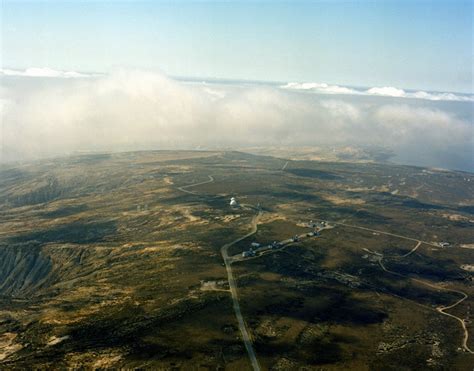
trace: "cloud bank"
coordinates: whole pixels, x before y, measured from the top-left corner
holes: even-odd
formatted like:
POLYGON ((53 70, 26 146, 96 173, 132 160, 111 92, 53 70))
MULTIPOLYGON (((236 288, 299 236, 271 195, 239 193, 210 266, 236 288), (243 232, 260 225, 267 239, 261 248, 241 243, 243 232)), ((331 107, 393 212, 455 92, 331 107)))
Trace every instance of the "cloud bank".
MULTIPOLYGON (((353 95, 302 94, 297 90, 261 85, 183 83, 156 72, 132 70, 120 70, 108 75, 89 78, 46 79, 30 79, 23 76, 3 77, 0 92, 0 112, 3 127, 0 131, 0 161, 5 162, 66 154, 76 151, 91 151, 156 149, 231 148, 250 146, 297 146, 302 145, 351 146, 378 146, 392 150, 396 155, 396 160, 405 163, 472 170, 472 103, 444 102, 444 106, 438 106, 439 102, 380 98, 377 90, 353 100, 353 95)), ((325 85, 315 88, 336 91, 333 86, 325 85)))
POLYGON ((436 101, 451 101, 474 102, 474 96, 472 95, 448 93, 417 91, 410 92, 394 87, 374 87, 367 89, 358 89, 334 85, 330 85, 323 83, 296 83, 292 82, 281 86, 282 89, 305 91, 323 94, 342 94, 357 95, 380 96, 403 98, 422 99, 436 101))
POLYGON ((4 69, 0 69, 0 76, 10 76, 33 77, 44 77, 67 78, 78 78, 91 77, 95 75, 90 74, 86 74, 73 71, 62 71, 49 68, 29 68, 25 70, 4 69))
MULTIPOLYGON (((359 89, 348 87, 323 83, 307 82, 302 83, 290 82, 279 87, 283 89, 306 91, 323 94, 369 95, 406 98, 423 99, 437 101, 451 101, 474 102, 474 96, 471 94, 461 94, 437 92, 415 91, 410 92, 394 87, 373 87, 366 89, 359 89)), ((98 77, 102 74, 85 73, 73 71, 63 71, 44 67, 42 68, 28 68, 24 70, 10 69, 0 69, 0 76, 40 77, 69 78, 77 78, 98 77)))

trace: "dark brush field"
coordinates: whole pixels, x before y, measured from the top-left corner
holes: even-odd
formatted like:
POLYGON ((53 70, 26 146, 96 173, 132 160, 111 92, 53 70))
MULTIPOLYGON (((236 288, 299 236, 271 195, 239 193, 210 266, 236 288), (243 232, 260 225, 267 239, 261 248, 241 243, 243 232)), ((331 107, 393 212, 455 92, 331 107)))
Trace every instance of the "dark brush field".
POLYGON ((227 284, 227 275, 220 252, 222 246, 248 233, 258 204, 263 211, 255 234, 229 248, 230 255, 247 250, 251 242, 268 243, 311 231, 303 225, 311 219, 339 223, 316 238, 307 239, 270 254, 233 264, 242 311, 262 370, 473 370, 474 348, 473 272, 460 267, 474 264, 474 178, 473 174, 386 164, 300 161, 235 152, 149 151, 117 154, 83 155, 0 168, 0 369, 85 368, 216 369, 243 370, 251 367, 242 341, 227 284), (228 202, 233 195, 244 207, 231 209, 228 202), (463 348, 464 331, 456 317, 464 320, 469 337, 463 348), (448 307, 462 299, 464 292, 468 298, 444 311, 454 317, 439 312, 437 308, 448 307), (215 181, 190 188, 178 188, 208 180, 211 175, 215 181), (373 231, 385 232, 413 239, 409 240, 373 231), (419 240, 425 242, 407 256, 419 240), (446 240, 448 247, 436 246, 446 240))

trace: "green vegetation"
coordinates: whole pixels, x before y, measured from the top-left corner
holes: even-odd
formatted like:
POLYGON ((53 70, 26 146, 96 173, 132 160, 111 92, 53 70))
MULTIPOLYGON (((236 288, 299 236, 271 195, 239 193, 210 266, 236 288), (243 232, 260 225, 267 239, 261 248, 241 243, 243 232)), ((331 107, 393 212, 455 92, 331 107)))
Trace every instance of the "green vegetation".
MULTIPOLYGON (((464 291, 469 297, 446 312, 458 317, 472 320, 473 274, 461 268, 462 264, 472 264, 474 235, 472 208, 474 178, 471 174, 392 165, 292 161, 282 170, 287 160, 238 152, 189 152, 153 151, 117 154, 77 156, 22 165, 0 171, 0 335, 0 368, 81 368, 203 368, 250 369, 233 309, 219 248, 247 233, 257 205, 263 210, 256 233, 229 248, 229 255, 241 254, 254 242, 267 244, 311 231, 304 223, 320 220, 345 223, 275 252, 232 264, 242 311, 253 341, 262 369, 352 369, 356 370, 425 369, 471 369, 474 355, 462 350, 463 331, 458 321, 435 309, 455 303, 464 291), (193 193, 182 192, 179 187, 206 181, 211 174, 214 181, 187 189, 193 193), (230 196, 236 197, 242 208, 229 207, 230 196), (386 232, 415 239, 409 240, 373 231, 386 232), (407 256, 419 240, 426 242, 407 256), (436 245, 446 240, 448 248, 436 245)), ((474 327, 468 320, 468 348, 474 349, 474 327)))

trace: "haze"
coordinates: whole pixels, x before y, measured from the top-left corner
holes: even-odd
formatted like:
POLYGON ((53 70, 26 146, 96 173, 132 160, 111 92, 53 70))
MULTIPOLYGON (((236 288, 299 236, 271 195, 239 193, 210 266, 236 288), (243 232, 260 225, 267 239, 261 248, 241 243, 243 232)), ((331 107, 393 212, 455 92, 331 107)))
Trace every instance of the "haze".
POLYGON ((107 75, 71 78, 57 77, 4 76, 2 91, 2 116, 3 120, 1 158, 5 162, 69 154, 79 151, 108 151, 154 149, 213 149, 267 146, 335 146, 380 147, 395 154, 392 160, 404 163, 456 169, 472 170, 472 101, 470 96, 458 95, 447 98, 434 93, 426 99, 407 97, 392 96, 390 89, 376 93, 371 89, 352 91, 347 88, 324 87, 320 89, 298 89, 271 84, 185 82, 172 79, 159 72, 136 70, 119 70, 107 75))
POLYGON ((0 105, 2 121, 0 159, 3 163, 69 154, 79 151, 110 151, 156 149, 204 149, 279 146, 309 146, 377 148, 394 155, 389 160, 402 163, 472 171, 473 143, 472 44, 472 3, 459 1, 407 2, 310 2, 286 3, 216 2, 212 3, 120 2, 6 2, 2 6, 2 47, 0 105))

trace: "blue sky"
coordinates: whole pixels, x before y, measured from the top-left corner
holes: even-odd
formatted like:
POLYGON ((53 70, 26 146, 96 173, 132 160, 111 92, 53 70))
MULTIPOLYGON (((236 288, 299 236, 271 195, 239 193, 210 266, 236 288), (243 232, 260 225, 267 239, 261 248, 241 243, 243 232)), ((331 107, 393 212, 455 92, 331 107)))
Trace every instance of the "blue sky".
POLYGON ((463 92, 472 93, 473 11, 472 2, 449 1, 432 1, 272 2, 137 2, 98 1, 88 2, 70 1, 24 2, 3 0, 2 5, 2 67, 14 68, 43 67, 81 71, 107 72, 117 67, 158 68, 170 75, 177 76, 227 78, 272 81, 310 81, 359 86, 394 86, 403 88, 463 92))

